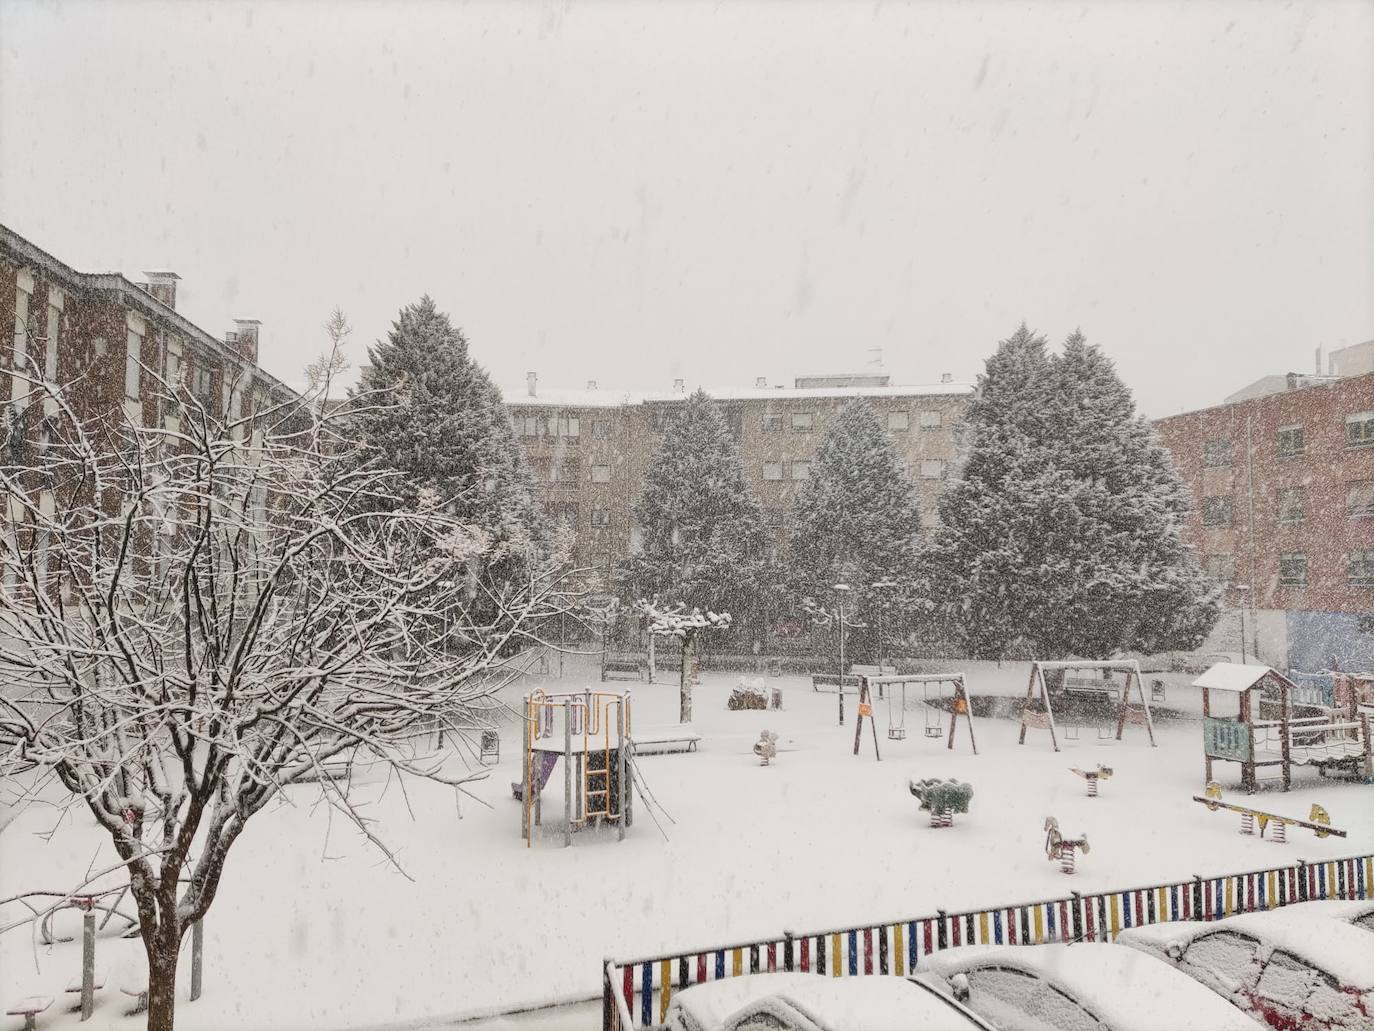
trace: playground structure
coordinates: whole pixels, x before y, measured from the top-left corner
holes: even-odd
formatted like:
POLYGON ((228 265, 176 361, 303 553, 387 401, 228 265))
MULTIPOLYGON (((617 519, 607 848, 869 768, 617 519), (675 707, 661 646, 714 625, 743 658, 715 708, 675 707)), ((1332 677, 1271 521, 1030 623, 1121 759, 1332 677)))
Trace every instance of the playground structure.
POLYGON ((1087 797, 1098 797, 1099 791, 1099 782, 1113 777, 1113 769, 1099 764, 1096 770, 1081 770, 1075 767, 1070 770, 1085 780, 1087 784, 1087 797))
POLYGON ((1087 855, 1091 850, 1086 834, 1074 839, 1065 838, 1060 831, 1056 817, 1050 816, 1045 819, 1046 842, 1045 846, 1047 859, 1060 862, 1062 873, 1073 874, 1075 870, 1075 853, 1080 851, 1087 855))
POLYGON ((1154 735, 1153 722, 1138 663, 1132 660, 1104 661, 1065 661, 1047 662, 1036 660, 1032 664, 1026 695, 1022 708, 1018 743, 1025 744, 1027 728, 1048 729, 1055 752, 1060 750, 1054 706, 1057 701, 1066 714, 1066 739, 1076 739, 1078 727, 1085 724, 1083 712, 1097 713, 1098 738, 1121 740, 1127 722, 1145 726, 1152 747, 1157 747, 1154 735), (1060 672, 1057 690, 1052 690, 1046 678, 1046 672, 1060 672), (1131 684, 1134 684, 1140 704, 1136 706, 1130 703, 1131 684), (1085 671, 1096 674, 1091 676, 1076 675, 1085 671), (1115 733, 1111 732, 1110 721, 1115 721, 1115 733), (1114 677, 1119 673, 1122 677, 1120 684, 1114 677))
POLYGON ((974 789, 970 784, 952 779, 927 778, 909 781, 909 792, 921 802, 919 809, 930 813, 930 826, 934 828, 951 827, 954 812, 968 814, 974 789))
POLYGON ((1257 790, 1259 768, 1279 766, 1284 790, 1290 790, 1294 765, 1314 767, 1322 777, 1335 773, 1352 776, 1366 783, 1374 783, 1374 762, 1371 757, 1371 715, 1353 697, 1339 708, 1327 694, 1308 686, 1300 686, 1268 666, 1216 663, 1193 682, 1202 692, 1205 782, 1213 782, 1213 761, 1229 761, 1241 764, 1243 787, 1250 792, 1257 790), (1212 696, 1215 691, 1236 697, 1236 716, 1212 715, 1212 696))
POLYGON ((754 744, 753 749, 754 753, 760 757, 760 765, 768 766, 777 753, 777 734, 764 729, 761 732, 759 741, 754 744))
POLYGON ((542 824, 541 794, 561 756, 564 760, 564 847, 571 846, 573 830, 612 822, 618 826, 618 840, 623 840, 632 819, 630 782, 632 759, 630 695, 588 690, 550 694, 538 689, 524 697, 524 720, 522 782, 512 785, 513 793, 522 803, 522 835, 528 847, 533 844, 534 829, 542 824))
POLYGON ((1206 785, 1204 796, 1193 796, 1193 800, 1203 804, 1211 811, 1225 809, 1240 813, 1242 818, 1241 833, 1248 835, 1255 833, 1255 824, 1259 826, 1259 837, 1263 838, 1267 825, 1273 823, 1275 827, 1271 840, 1277 843, 1286 843, 1286 827, 1291 825, 1312 830, 1319 839, 1333 835, 1346 838, 1347 831, 1331 827, 1329 813, 1320 805, 1313 802, 1307 821, 1221 801, 1223 791, 1218 783, 1211 782, 1206 785))
POLYGON ((947 748, 953 750, 957 721, 962 716, 966 722, 973 754, 977 753, 965 676, 962 672, 952 673, 881 676, 866 676, 862 678, 863 685, 869 688, 877 686, 881 695, 885 690, 888 706, 888 738, 893 741, 906 739, 905 722, 908 684, 920 688, 924 717, 924 737, 937 739, 947 735, 943 727, 944 710, 932 703, 946 699, 950 700, 947 748))

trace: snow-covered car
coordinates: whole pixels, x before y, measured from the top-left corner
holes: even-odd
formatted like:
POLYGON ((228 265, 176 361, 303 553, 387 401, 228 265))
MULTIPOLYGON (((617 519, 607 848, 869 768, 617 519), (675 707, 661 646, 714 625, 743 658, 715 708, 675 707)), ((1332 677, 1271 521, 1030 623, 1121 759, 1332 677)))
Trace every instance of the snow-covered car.
POLYGON ((997 1031, 994 1027, 954 1000, 932 980, 924 977, 871 976, 837 979, 815 974, 775 973, 735 977, 691 987, 675 994, 669 1005, 666 1026, 670 1031, 893 1031, 936 1029, 940 1031, 997 1031))
POLYGON ((1256 1031, 1263 1026, 1193 980, 1155 958, 1116 945, 1083 942, 1019 946, 972 945, 943 950, 922 959, 917 971, 928 971, 941 978, 958 999, 1002 1031, 1256 1031))
POLYGON ((1155 924, 1121 932, 1118 943, 1172 962, 1180 970, 1275 1028, 1374 1030, 1374 946, 1366 929, 1301 910, 1296 907, 1240 915, 1213 922, 1190 921, 1155 924))
POLYGON ((1335 920, 1374 932, 1374 900, 1316 900, 1307 902, 1294 903, 1284 907, 1282 913, 1335 920))

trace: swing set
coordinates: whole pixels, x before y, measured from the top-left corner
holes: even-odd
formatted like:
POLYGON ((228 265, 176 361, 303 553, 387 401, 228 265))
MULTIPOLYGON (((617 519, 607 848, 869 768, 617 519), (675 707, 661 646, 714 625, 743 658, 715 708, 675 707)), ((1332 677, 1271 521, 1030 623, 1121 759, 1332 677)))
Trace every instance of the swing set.
POLYGON ((1066 717, 1065 732, 1066 739, 1077 739, 1085 723, 1084 712, 1101 714, 1097 721, 1099 740, 1121 740, 1126 723, 1140 724, 1146 728, 1151 746, 1155 747, 1152 718, 1138 663, 1132 660, 1106 661, 1033 662, 1022 711, 1018 743, 1025 744, 1027 728, 1048 729, 1055 752, 1060 750, 1054 704, 1060 704, 1066 717), (1046 679, 1046 672, 1059 672, 1061 676, 1057 691, 1052 691, 1046 679), (1129 699, 1133 683, 1140 705, 1133 705, 1129 699), (1119 682, 1116 674, 1123 675, 1119 682))
POLYGON ((907 736, 906 722, 908 687, 919 690, 924 719, 924 737, 938 739, 947 735, 943 724, 946 709, 938 703, 948 699, 949 722, 947 736, 947 748, 952 750, 958 720, 961 715, 967 724, 972 752, 977 754, 965 677, 962 672, 955 673, 923 674, 864 677, 866 685, 884 687, 887 700, 889 725, 887 735, 890 740, 904 740, 907 736))

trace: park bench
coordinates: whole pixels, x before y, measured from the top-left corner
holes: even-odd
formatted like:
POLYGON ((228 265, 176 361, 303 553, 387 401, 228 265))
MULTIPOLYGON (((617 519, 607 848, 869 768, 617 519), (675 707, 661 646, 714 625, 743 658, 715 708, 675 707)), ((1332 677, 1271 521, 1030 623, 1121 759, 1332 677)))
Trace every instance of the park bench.
POLYGON ((13 1003, 6 1013, 12 1016, 21 1016, 25 1017, 24 1031, 33 1031, 37 1027, 36 1016, 49 1008, 54 1000, 51 996, 36 996, 22 998, 13 1003))
POLYGON ((1097 678, 1075 677, 1066 675, 1064 679, 1064 692, 1087 705, 1096 706, 1105 706, 1114 704, 1116 700, 1114 683, 1097 678))
POLYGON ((146 981, 133 981, 121 986, 120 991, 134 1000, 133 1009, 126 1012, 125 1016, 132 1016, 146 1011, 148 1007, 148 987, 146 981))
POLYGON ((601 665, 601 681, 612 679, 643 679, 644 672, 646 665, 643 661, 634 659, 627 660, 617 659, 608 659, 601 665))
POLYGON ((340 753, 317 762, 295 780, 299 783, 317 783, 323 780, 338 781, 346 781, 351 777, 352 767, 352 751, 345 753, 340 753))
POLYGON ((635 754, 648 754, 695 751, 700 738, 691 725, 686 724, 665 728, 651 728, 647 730, 635 732, 632 736, 635 754))

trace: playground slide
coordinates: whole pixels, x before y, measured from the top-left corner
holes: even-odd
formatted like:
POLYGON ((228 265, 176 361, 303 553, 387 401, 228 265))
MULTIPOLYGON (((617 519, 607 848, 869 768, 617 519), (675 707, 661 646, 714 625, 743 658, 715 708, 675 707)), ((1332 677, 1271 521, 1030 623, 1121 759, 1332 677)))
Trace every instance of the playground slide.
MULTIPOLYGON (((559 758, 559 753, 539 751, 534 754, 533 771, 536 795, 543 790, 559 758)), ((518 800, 523 800, 522 787, 521 782, 512 782, 513 797, 518 800)))

